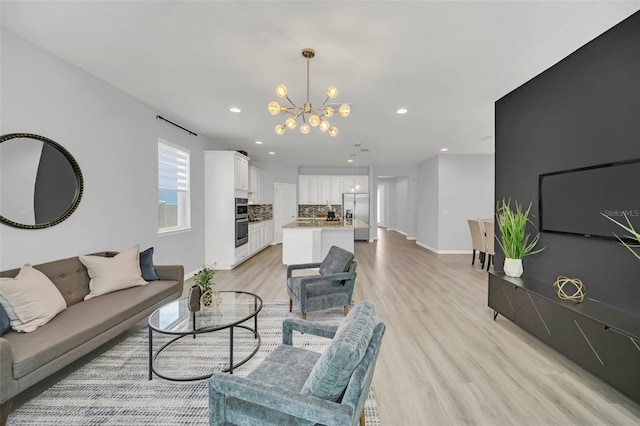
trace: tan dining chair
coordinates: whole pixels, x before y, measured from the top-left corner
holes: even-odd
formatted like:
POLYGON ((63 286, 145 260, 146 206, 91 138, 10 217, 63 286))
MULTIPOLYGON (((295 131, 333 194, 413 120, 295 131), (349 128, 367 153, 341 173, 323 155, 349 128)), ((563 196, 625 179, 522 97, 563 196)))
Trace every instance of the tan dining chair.
POLYGON ((468 219, 468 225, 470 230, 472 242, 473 255, 472 256, 472 265, 475 265, 476 251, 478 251, 478 256, 481 263, 482 268, 484 268, 485 256, 485 238, 484 233, 483 226, 482 222, 478 219, 468 219))
POLYGON ((488 272, 493 261, 494 263, 495 249, 495 236, 494 219, 481 219, 480 221, 484 234, 485 252, 488 257, 486 260, 487 268, 488 272))

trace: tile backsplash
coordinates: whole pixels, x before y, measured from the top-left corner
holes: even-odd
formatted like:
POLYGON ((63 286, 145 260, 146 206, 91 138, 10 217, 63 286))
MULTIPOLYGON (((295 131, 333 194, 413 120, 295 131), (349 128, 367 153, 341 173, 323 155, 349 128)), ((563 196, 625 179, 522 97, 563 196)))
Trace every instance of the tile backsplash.
MULTIPOLYGON (((298 217, 307 218, 314 217, 325 216, 328 209, 327 205, 298 205, 298 217)), ((342 205, 332 205, 334 213, 335 211, 335 216, 339 218, 342 217, 342 205)))
POLYGON ((248 205, 248 213, 249 219, 253 221, 262 220, 271 220, 273 217, 273 206, 270 204, 258 204, 254 205, 248 205))

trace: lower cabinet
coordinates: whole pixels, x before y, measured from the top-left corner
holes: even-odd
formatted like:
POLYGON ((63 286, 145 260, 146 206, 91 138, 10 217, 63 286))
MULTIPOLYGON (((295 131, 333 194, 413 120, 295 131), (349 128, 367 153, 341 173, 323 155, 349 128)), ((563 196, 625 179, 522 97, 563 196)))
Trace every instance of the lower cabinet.
POLYGON ((266 221, 251 223, 249 224, 248 247, 250 257, 260 251, 272 243, 273 239, 273 221, 266 221))
POLYGON ((488 304, 494 311, 494 318, 499 314, 512 321, 579 365, 591 372, 636 401, 640 402, 640 329, 640 316, 620 310, 612 306, 588 299, 580 304, 559 300, 551 284, 528 278, 510 278, 500 274, 489 274, 488 304))

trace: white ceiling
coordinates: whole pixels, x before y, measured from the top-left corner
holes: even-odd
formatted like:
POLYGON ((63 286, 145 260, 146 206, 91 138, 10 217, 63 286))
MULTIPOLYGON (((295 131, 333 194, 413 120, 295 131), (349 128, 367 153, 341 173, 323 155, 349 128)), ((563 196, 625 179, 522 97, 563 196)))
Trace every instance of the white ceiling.
POLYGON ((295 1, 0 1, 2 25, 150 105, 167 118, 228 147, 247 151, 253 159, 278 161, 305 166, 345 166, 357 143, 370 152, 358 152, 359 166, 415 164, 448 148, 448 153, 494 153, 494 102, 640 9, 640 0, 628 1, 295 1), (284 118, 270 116, 266 108, 278 83, 286 83, 293 102, 304 103, 306 65, 299 51, 307 46, 316 49, 316 57, 311 60, 311 103, 322 103, 327 86, 336 85, 341 91, 336 101, 352 103, 352 116, 331 118, 341 133, 334 139, 314 128, 307 136, 296 130, 279 137, 273 130, 284 118), (405 116, 394 113, 400 106, 409 109, 405 116), (233 105, 243 109, 239 115, 228 112, 233 105))

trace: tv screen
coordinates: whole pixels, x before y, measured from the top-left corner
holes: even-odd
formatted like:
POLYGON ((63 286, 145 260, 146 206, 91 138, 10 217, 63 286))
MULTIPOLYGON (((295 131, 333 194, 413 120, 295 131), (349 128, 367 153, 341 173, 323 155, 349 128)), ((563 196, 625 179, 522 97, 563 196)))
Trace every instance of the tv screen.
POLYGON ((609 238, 615 239, 614 233, 622 238, 628 233, 602 215, 604 214, 620 222, 627 223, 624 217, 625 213, 636 230, 640 230, 640 159, 631 160, 539 175, 539 210, 541 231, 581 235, 589 237, 609 238))

